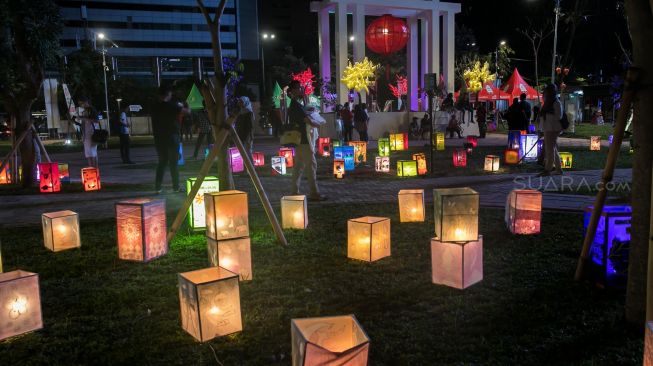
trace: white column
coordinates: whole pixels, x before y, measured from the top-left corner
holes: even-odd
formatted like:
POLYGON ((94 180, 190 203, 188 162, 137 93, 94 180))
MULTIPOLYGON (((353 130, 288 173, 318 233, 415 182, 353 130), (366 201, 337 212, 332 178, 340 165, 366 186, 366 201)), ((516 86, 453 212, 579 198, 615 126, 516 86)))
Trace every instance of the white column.
POLYGON ((329 11, 327 7, 326 9, 321 9, 318 13, 318 28, 319 66, 320 77, 327 81, 331 79, 331 73, 330 56, 331 56, 330 43, 329 11))
POLYGON ((335 77, 337 82, 338 97, 338 101, 341 105, 348 101, 348 90, 344 84, 340 82, 343 72, 347 65, 347 44, 348 40, 347 33, 347 3, 336 3, 335 8, 335 57, 336 67, 335 71, 336 73, 335 77))
POLYGON ((410 34, 407 51, 408 79, 408 87, 407 104, 408 102, 407 110, 412 111, 418 111, 418 101, 417 90, 419 86, 418 53, 418 24, 416 17, 412 17, 408 19, 408 26, 410 34))
MULTIPOLYGON (((365 56, 365 6, 362 4, 356 4, 353 13, 353 34, 354 38, 353 47, 353 54, 354 62, 358 62, 363 60, 365 56)), ((366 101, 366 93, 361 91, 361 101, 364 102, 366 101)))
MULTIPOLYGON (((423 90, 425 85, 424 82, 424 77, 429 71, 428 62, 429 64, 429 39, 428 35, 429 25, 428 16, 421 18, 420 26, 421 42, 420 48, 421 56, 420 80, 420 84, 423 90)), ((428 99, 425 92, 422 96, 422 102, 423 110, 427 110, 428 106, 428 99)))
POLYGON ((427 69, 429 73, 437 73, 439 80, 440 68, 440 47, 439 49, 440 41, 440 24, 439 11, 435 10, 431 10, 430 18, 428 23, 429 37, 429 52, 428 69, 427 69))
POLYGON ((455 57, 454 53, 455 47, 455 12, 446 12, 443 17, 444 21, 443 28, 443 51, 444 55, 443 62, 443 72, 447 87, 448 92, 454 92, 454 63, 455 57))

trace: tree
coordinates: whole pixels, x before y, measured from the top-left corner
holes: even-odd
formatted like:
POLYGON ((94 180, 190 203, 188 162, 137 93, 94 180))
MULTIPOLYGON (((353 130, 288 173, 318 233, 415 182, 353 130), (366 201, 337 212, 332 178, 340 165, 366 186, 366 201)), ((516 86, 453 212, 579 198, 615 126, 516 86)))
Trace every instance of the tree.
POLYGON ((481 90, 484 83, 495 79, 495 75, 489 72, 489 65, 486 61, 481 68, 480 62, 476 62, 472 68, 465 70, 463 74, 466 85, 469 92, 475 93, 481 90))
POLYGON ((553 28, 550 22, 545 23, 543 26, 535 26, 530 19, 528 20, 529 26, 525 29, 518 29, 516 30, 522 34, 530 41, 534 57, 535 81, 536 89, 540 92, 539 75, 539 51, 542 43, 544 39, 548 38, 553 32, 553 28))
POLYGON ((363 61, 357 62, 352 65, 350 61, 343 73, 341 81, 348 89, 353 90, 359 93, 359 100, 361 100, 360 92, 363 91, 367 92, 369 91, 368 87, 374 83, 373 79, 377 70, 378 66, 365 57, 363 61))
MULTIPOLYGON (((63 29, 63 25, 58 6, 51 0, 14 1, 10 0, 0 0, 0 20, 4 26, 0 34, 0 99, 14 122, 15 128, 14 132, 18 137, 29 128, 30 124, 32 106, 40 92, 46 66, 56 65, 57 58, 60 54, 59 37, 63 29)), ((22 170, 22 185, 26 187, 31 186, 33 182, 35 155, 33 139, 25 138, 21 143, 19 148, 22 170)))

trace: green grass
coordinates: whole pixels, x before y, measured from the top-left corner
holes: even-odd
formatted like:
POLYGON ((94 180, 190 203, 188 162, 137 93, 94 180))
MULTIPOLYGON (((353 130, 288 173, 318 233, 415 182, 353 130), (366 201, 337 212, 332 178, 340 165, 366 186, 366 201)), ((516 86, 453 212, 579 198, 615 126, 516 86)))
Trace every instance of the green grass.
POLYGON ((132 364, 175 365, 216 364, 215 357, 224 365, 288 365, 290 361, 290 319, 354 313, 371 339, 370 365, 501 364, 612 365, 641 364, 642 346, 641 330, 629 331, 622 321, 624 301, 620 294, 572 281, 581 241, 581 215, 545 213, 542 235, 527 237, 510 236, 504 226, 502 210, 483 209, 480 219, 484 243, 484 280, 463 291, 431 284, 429 240, 433 233, 432 216, 427 223, 399 224, 395 205, 309 206, 310 225, 306 231, 286 231, 290 245, 284 249, 273 243, 273 237, 262 212, 254 208, 250 213, 254 280, 240 285, 244 331, 200 345, 180 327, 177 273, 207 267, 206 240, 201 234, 189 235, 185 229, 172 242, 169 254, 146 265, 121 261, 116 257, 115 228, 112 221, 82 222, 82 249, 53 253, 43 247, 41 229, 36 227, 2 231, 5 271, 18 268, 39 273, 45 329, 0 342, 0 357, 16 365, 132 364), (371 264, 346 259, 346 219, 366 215, 389 216, 392 220, 392 256, 371 264))
MULTIPOLYGON (((44 145, 48 153, 58 153, 79 152, 83 151, 83 144, 79 141, 73 139, 73 143, 70 145, 65 145, 63 140, 56 140, 56 142, 44 141, 44 145)), ((153 136, 132 136, 130 139, 130 146, 132 147, 153 146, 153 136)), ((11 150, 11 142, 7 140, 3 141, 0 141, 0 155, 7 155, 11 150)), ((117 149, 120 147, 119 136, 113 136, 108 139, 108 148, 113 149, 117 149)))
MULTIPOLYGON (((569 130, 564 132, 562 136, 564 137, 590 139, 591 136, 601 136, 601 139, 607 140, 609 135, 612 135, 614 129, 611 124, 607 123, 603 125, 596 125, 588 123, 583 123, 575 126, 574 134, 569 130)), ((498 133, 507 134, 507 128, 505 128, 500 124, 495 132, 498 133)))
MULTIPOLYGON (((153 184, 134 184, 112 183, 101 183, 101 192, 126 192, 149 191, 153 190, 153 184)), ((0 196, 28 195, 39 194, 39 188, 37 184, 32 187, 24 188, 20 186, 11 184, 9 185, 0 185, 0 196)), ((78 182, 76 183, 62 183, 60 192, 54 194, 65 193, 81 193, 85 191, 82 184, 78 182)), ((89 192, 89 194, 93 194, 93 192, 89 192)))

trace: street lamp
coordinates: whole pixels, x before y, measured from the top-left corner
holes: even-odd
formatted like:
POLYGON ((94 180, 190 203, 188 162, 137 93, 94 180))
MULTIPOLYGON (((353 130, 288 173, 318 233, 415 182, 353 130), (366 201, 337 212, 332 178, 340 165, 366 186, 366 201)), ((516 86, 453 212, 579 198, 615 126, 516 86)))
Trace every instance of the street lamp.
POLYGON ((262 98, 265 98, 266 94, 266 86, 265 65, 264 51, 265 52, 264 46, 264 42, 271 40, 274 40, 277 36, 273 33, 263 33, 262 36, 262 42, 260 42, 261 56, 262 81, 262 98))
POLYGON ((355 38, 353 35, 349 37, 349 41, 352 42, 356 39, 355 38))
POLYGON ((503 39, 495 49, 495 72, 497 76, 497 80, 498 78, 499 71, 498 68, 498 51, 499 47, 507 46, 506 45, 506 41, 504 40, 503 39))
POLYGON ((121 111, 121 104, 122 98, 118 98, 116 99, 118 106, 118 112, 120 115, 121 111))
POLYGON ((558 26, 560 11, 560 0, 556 0, 555 13, 554 39, 553 50, 552 66, 551 73, 551 83, 555 83, 555 72, 556 62, 557 46, 558 30, 558 26))
POLYGON ((102 41, 102 63, 104 79, 105 102, 107 125, 108 136, 110 136, 110 123, 109 110, 108 98, 107 75, 108 67, 106 64, 106 52, 105 41, 105 37, 104 33, 100 33, 96 36, 102 41))

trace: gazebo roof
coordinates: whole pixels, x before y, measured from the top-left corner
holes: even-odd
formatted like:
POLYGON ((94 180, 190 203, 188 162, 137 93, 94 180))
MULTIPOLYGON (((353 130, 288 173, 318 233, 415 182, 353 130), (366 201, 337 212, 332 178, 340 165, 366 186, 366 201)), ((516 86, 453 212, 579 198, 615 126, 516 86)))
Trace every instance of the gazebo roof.
POLYGON ((353 10, 353 6, 364 5, 366 15, 375 16, 380 16, 385 14, 389 14, 397 17, 404 18, 418 16, 424 11, 436 9, 437 10, 457 13, 461 13, 461 5, 457 3, 441 2, 437 0, 405 0, 401 1, 389 0, 357 0, 355 3, 350 0, 323 0, 321 1, 312 1, 310 4, 311 11, 316 12, 324 8, 330 7, 339 3, 343 3, 347 5, 349 10, 353 10))

